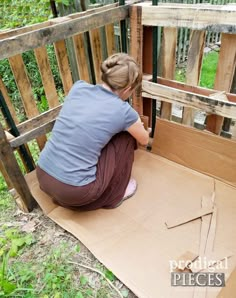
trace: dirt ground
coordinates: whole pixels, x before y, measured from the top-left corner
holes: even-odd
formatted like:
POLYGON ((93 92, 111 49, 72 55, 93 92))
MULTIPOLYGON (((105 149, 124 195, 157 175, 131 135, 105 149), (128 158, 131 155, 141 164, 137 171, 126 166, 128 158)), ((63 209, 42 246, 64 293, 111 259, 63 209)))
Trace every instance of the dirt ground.
MULTIPOLYGON (((97 271, 106 274, 107 270, 82 243, 72 235, 63 229, 43 214, 42 210, 38 207, 34 209, 32 213, 23 213, 16 207, 13 201, 8 204, 8 208, 4 209, 2 204, 0 211, 0 239, 5 228, 16 228, 25 233, 31 234, 34 239, 34 244, 24 249, 23 253, 16 257, 9 262, 17 262, 21 264, 29 264, 27 268, 34 267, 37 272, 40 272, 39 268, 43 263, 45 268, 50 268, 49 255, 54 256, 54 261, 59 262, 64 261, 63 267, 72 262, 72 276, 75 288, 81 290, 81 276, 86 278, 86 285, 82 285, 82 287, 85 291, 88 287, 93 294, 77 297, 118 298, 116 297, 137 298, 122 282, 115 278, 104 278, 97 271), (81 267, 77 264, 81 264, 88 268, 81 267)), ((40 295, 45 287, 49 286, 44 283, 40 279, 36 281, 37 295, 23 296, 14 295, 9 297, 41 297, 45 298, 64 297, 74 298, 75 297, 62 292, 61 296, 40 295)), ((42 275, 49 274, 46 270, 42 275)), ((0 295, 0 297, 6 297, 0 295)))

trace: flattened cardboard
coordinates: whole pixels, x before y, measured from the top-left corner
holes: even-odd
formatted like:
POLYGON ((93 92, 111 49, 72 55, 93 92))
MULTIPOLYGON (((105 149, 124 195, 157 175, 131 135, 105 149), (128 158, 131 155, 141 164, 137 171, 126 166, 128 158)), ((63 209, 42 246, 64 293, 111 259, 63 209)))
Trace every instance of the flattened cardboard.
POLYGON ((230 140, 213 134, 208 132, 204 132, 196 129, 179 124, 164 120, 158 119, 156 125, 155 134, 152 146, 152 152, 185 166, 219 179, 236 187, 236 141, 230 140))
MULTIPOLYGON (((33 195, 50 218, 83 242, 92 253, 140 298, 192 298, 194 288, 178 287, 171 287, 170 262, 176 260, 186 251, 195 252, 199 249, 201 218, 175 228, 168 230, 164 223, 167 215, 175 217, 175 214, 182 214, 184 209, 188 213, 201 207, 201 199, 203 195, 210 196, 214 190, 214 179, 210 177, 177 164, 154 154, 137 149, 132 175, 138 182, 138 189, 135 195, 117 208, 112 210, 99 210, 87 212, 72 211, 58 206, 53 206, 51 199, 40 190, 35 177, 35 173, 28 174, 26 178, 33 195)), ((236 266, 236 189, 216 180, 215 187, 216 196, 215 201, 218 209, 216 235, 214 245, 214 251, 218 248, 227 248, 235 254, 229 261, 230 270, 236 266)), ((208 288, 207 293, 208 298, 216 297, 221 288, 208 288)), ((224 271, 229 275, 228 270, 224 271)))

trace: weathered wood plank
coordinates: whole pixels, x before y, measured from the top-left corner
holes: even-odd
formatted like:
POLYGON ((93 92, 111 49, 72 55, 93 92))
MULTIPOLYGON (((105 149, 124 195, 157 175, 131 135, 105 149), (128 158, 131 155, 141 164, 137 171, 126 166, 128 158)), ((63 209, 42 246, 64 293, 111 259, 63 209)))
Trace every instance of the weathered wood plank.
MULTIPOLYGON (((131 6, 130 9, 130 34, 131 38, 130 43, 130 54, 133 58, 134 57, 142 71, 142 66, 143 44, 143 27, 141 23, 142 15, 142 8, 137 6, 131 6)), ((143 102, 141 92, 141 86, 137 88, 136 89, 132 96, 132 104, 134 109, 141 115, 143 115, 143 102)))
POLYGON ((34 52, 38 66, 40 72, 43 85, 49 107, 51 108, 55 107, 60 104, 58 98, 57 92, 51 70, 47 52, 46 47, 35 48, 34 52))
MULTIPOLYGON (((162 76, 165 78, 170 79, 174 79, 175 72, 176 58, 177 33, 177 29, 175 28, 163 28, 163 36, 161 49, 162 65, 162 76)), ((165 119, 171 119, 172 105, 171 103, 167 102, 163 102, 161 108, 161 117, 165 119)))
POLYGON ((54 43, 54 47, 58 65, 62 82, 65 95, 67 95, 73 84, 73 82, 70 68, 69 61, 67 54, 66 44, 64 40, 61 40, 54 43))
POLYGON ((30 211, 34 208, 35 202, 30 192, 27 184, 17 162, 14 154, 6 138, 5 133, 1 125, 0 126, 0 159, 7 173, 10 178, 12 183, 22 202, 24 211, 30 211))
POLYGON ((109 25, 105 25, 105 31, 107 47, 107 52, 108 56, 110 56, 116 52, 115 42, 114 25, 115 24, 107 24, 109 25))
MULTIPOLYGON (((27 74, 23 60, 21 55, 20 54, 9 58, 9 62, 16 82, 19 91, 21 95, 27 117, 31 118, 39 114, 34 98, 32 90, 29 79, 27 75, 27 74)), ((40 148, 41 149, 43 148, 46 142, 46 137, 40 137, 37 141, 40 148)))
POLYGON ((5 101, 7 105, 13 119, 16 125, 18 123, 18 119, 13 105, 9 96, 6 88, 0 76, 0 89, 4 98, 5 101))
POLYGON ((101 83, 101 77, 100 66, 102 62, 102 51, 100 34, 100 30, 101 29, 97 28, 92 30, 89 32, 91 46, 93 61, 95 75, 96 83, 101 83))
POLYGON ((193 108, 200 109, 206 112, 224 116, 227 117, 236 119, 236 103, 232 103, 227 101, 221 100, 217 100, 209 97, 180 90, 168 87, 160 84, 142 80, 144 81, 142 83, 143 96, 151 98, 160 99, 164 100, 171 103, 179 103, 185 106, 191 107, 193 108))
MULTIPOLYGON (((220 51, 218 64, 215 81, 214 89, 222 91, 230 92, 236 66, 236 34, 222 34, 221 39, 221 47, 220 51)), ((217 134, 220 134, 223 123, 223 117, 217 117, 213 115, 207 116, 207 128, 208 130, 217 134)))
POLYGON ((100 12, 105 11, 109 9, 114 8, 118 6, 118 3, 112 3, 114 4, 110 4, 94 9, 89 9, 83 12, 77 12, 66 16, 56 18, 49 21, 46 21, 42 23, 35 24, 11 30, 7 30, 3 32, 0 33, 0 40, 3 39, 23 34, 32 31, 39 29, 48 27, 56 23, 58 23, 67 20, 74 19, 78 18, 82 16, 87 16, 92 14, 96 12, 100 12))
POLYGON ((80 79, 90 83, 89 69, 88 64, 88 60, 86 55, 85 42, 85 38, 83 33, 81 34, 80 34, 73 36, 73 42, 76 58, 77 63, 78 67, 79 75, 80 79))
POLYGON ((17 129, 19 130, 20 134, 24 134, 29 131, 34 129, 42 125, 55 119, 58 115, 62 107, 62 105, 58 106, 45 112, 28 120, 17 125, 17 129))
POLYGON ((163 157, 193 169, 197 171, 224 181, 236 187, 236 142, 213 134, 208 132, 203 132, 197 129, 165 120, 158 119, 156 125, 155 134, 152 146, 152 152, 153 152, 163 157), (183 143, 184 145, 184 151, 183 148, 183 143))
POLYGON ((55 119, 41 125, 36 128, 32 129, 32 130, 25 133, 15 138, 10 141, 10 144, 12 148, 16 148, 21 145, 26 143, 34 139, 40 137, 38 136, 44 135, 52 130, 53 127, 55 122, 55 119))
POLYGON ((176 6, 173 10, 173 6, 155 6, 138 4, 139 7, 142 6, 142 24, 148 26, 180 27, 186 27, 195 30, 207 30, 215 32, 236 33, 236 7, 221 6, 216 8, 213 5, 211 8, 203 6, 195 7, 191 7, 191 3, 190 5, 176 6))
MULTIPOLYGON (((201 68, 204 51, 205 37, 205 31, 200 31, 194 30, 191 32, 190 41, 188 55, 187 65, 186 76, 186 80, 187 84, 192 85, 198 85, 200 78, 201 68)), ((195 112, 193 109, 185 107, 183 111, 183 118, 182 123, 188 125, 193 126, 194 124, 194 118, 195 112)))
POLYGON ((13 187, 12 183, 6 170, 2 161, 0 159, 0 172, 4 178, 5 182, 6 182, 7 186, 8 189, 12 189, 13 187))
MULTIPOLYGON (((212 95, 211 94, 219 92, 219 90, 210 89, 202 87, 189 85, 187 84, 176 81, 166 79, 159 77, 157 79, 157 83, 174 88, 188 92, 206 96, 212 95)), ((236 94, 228 93, 226 91, 226 95, 229 100, 233 102, 236 102, 236 94)), ((152 79, 151 75, 144 75, 144 80, 152 81, 150 80, 152 79)))
POLYGON ((118 7, 109 9, 104 11, 98 12, 67 21, 67 22, 58 23, 50 26, 22 34, 15 37, 11 37, 0 41, 0 59, 7 58, 12 56, 26 51, 32 49, 70 37, 76 34, 82 33, 104 25, 116 22, 124 19, 128 17, 129 9, 129 5, 126 5, 118 7))

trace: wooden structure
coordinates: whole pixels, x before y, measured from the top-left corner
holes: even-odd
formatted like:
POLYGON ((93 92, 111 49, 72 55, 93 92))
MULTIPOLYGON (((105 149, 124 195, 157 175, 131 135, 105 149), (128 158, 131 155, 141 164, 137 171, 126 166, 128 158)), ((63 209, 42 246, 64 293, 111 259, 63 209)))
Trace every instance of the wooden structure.
MULTIPOLYGON (((0 79, 0 89, 15 126, 15 131, 9 123, 0 127, 0 150, 1 170, 10 188, 14 188, 14 193, 18 203, 22 209, 30 211, 34 205, 34 201, 26 181, 15 158, 14 151, 24 145, 24 150, 30 157, 30 152, 27 143, 36 138, 39 149, 43 148, 47 139, 46 134, 50 132, 61 107, 51 70, 45 45, 54 44, 54 46, 65 96, 73 84, 65 40, 72 37, 80 79, 91 82, 91 62, 93 66, 96 83, 100 83, 99 70, 100 63, 103 59, 101 41, 99 28, 104 26, 106 34, 106 47, 108 55, 116 51, 114 40, 114 24, 129 19, 131 36, 130 47, 130 54, 135 57, 142 68, 144 75, 142 86, 134 93, 132 102, 133 106, 151 127, 152 111, 152 99, 162 102, 161 118, 171 120, 173 102, 184 106, 183 123, 193 127, 193 109, 200 109, 209 114, 207 121, 207 129, 216 134, 220 133, 223 117, 236 119, 236 95, 230 93, 236 65, 236 6, 186 5, 175 5, 175 9, 169 4, 154 7, 147 2, 139 4, 131 4, 120 6, 113 4, 93 10, 74 14, 39 24, 6 32, 0 34, 0 59, 8 58, 23 104, 28 120, 20 123, 3 82, 0 79), (210 90, 198 87, 202 61, 206 30, 222 33, 220 54, 215 83, 215 90, 210 90), (47 100, 50 109, 40 115, 36 105, 31 85, 23 59, 21 54, 32 49, 36 58, 47 100), (188 56, 187 69, 187 80, 186 84, 173 81, 176 61, 177 27, 188 27, 191 31, 191 37, 188 56), (152 82, 152 26, 158 26, 162 28, 160 64, 161 70, 157 79, 157 83, 152 82), (88 60, 84 44, 85 32, 89 32, 92 54, 91 61, 88 60), (218 91, 226 91, 227 100, 223 99, 218 95, 218 91), (10 139, 5 135, 8 129, 14 136, 10 139)), ((201 166, 188 160, 184 164, 197 170, 211 175, 235 185, 236 177, 236 142, 191 128, 168 122, 167 129, 172 137, 175 131, 179 133, 176 142, 185 141, 193 136, 193 142, 187 149, 194 154, 194 142, 209 140, 210 149, 215 149, 216 168, 212 169, 209 164, 201 166), (225 154, 225 175, 220 169, 225 154)), ((164 134, 162 143, 156 143, 155 138, 163 130, 157 131, 154 136, 153 151, 171 159, 173 147, 167 148, 164 140, 168 140, 168 134, 164 134)), ((200 150, 199 159, 205 154, 200 150)), ((31 171, 25 162, 27 171, 31 171)))

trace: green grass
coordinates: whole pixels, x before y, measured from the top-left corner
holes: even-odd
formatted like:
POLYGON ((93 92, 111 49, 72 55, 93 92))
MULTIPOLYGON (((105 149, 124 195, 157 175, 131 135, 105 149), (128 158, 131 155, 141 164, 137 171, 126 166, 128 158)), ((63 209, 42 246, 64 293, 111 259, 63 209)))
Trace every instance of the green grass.
MULTIPOLYGON (((209 53, 204 55, 203 60, 201 72, 200 81, 200 86, 203 87, 211 89, 215 88, 214 87, 214 83, 216 72, 218 61, 219 52, 211 52, 209 53)), ((186 82, 186 66, 180 68, 180 67, 176 69, 175 78, 175 80, 182 82, 186 82)))

